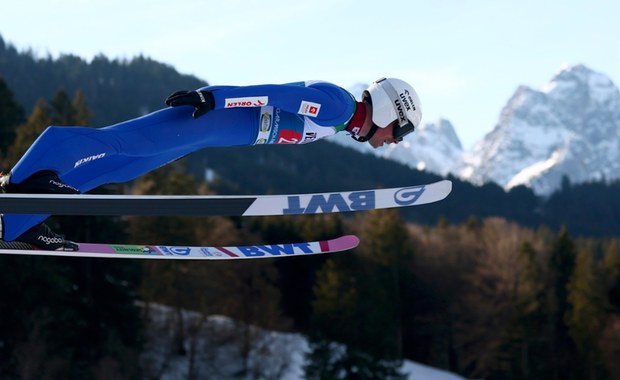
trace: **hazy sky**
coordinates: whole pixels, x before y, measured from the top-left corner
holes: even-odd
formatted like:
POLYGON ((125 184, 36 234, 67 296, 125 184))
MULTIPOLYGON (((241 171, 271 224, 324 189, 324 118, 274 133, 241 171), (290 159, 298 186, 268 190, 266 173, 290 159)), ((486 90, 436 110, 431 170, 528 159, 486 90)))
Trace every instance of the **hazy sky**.
POLYGON ((182 73, 193 74, 213 84, 241 85, 319 79, 331 81, 346 88, 385 76, 397 77, 412 83, 421 97, 425 122, 442 117, 452 122, 465 148, 469 148, 495 126, 501 109, 519 85, 541 87, 564 65, 583 64, 610 77, 617 86, 620 82, 620 2, 612 0, 566 1, 527 0, 492 1, 344 0, 282 1, 222 0, 46 0, 34 1, 23 0, 0 2, 0 36, 20 50, 31 49, 41 56, 68 53, 90 59, 101 52, 111 58, 129 58, 141 54, 171 65, 182 73))

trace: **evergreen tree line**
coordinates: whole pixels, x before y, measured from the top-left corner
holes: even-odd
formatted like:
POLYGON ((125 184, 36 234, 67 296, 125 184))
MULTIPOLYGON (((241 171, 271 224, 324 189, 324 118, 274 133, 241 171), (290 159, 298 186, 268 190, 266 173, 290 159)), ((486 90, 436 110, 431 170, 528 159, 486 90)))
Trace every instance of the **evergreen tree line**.
POLYGON ((404 223, 393 211, 378 211, 365 216, 351 227, 364 235, 363 245, 351 255, 339 255, 330 259, 317 274, 311 327, 312 347, 308 369, 313 378, 336 378, 323 374, 354 373, 354 368, 369 368, 368 356, 383 358, 382 370, 395 370, 403 357, 451 370, 470 378, 507 379, 611 379, 619 376, 616 359, 620 351, 619 276, 620 240, 573 240, 564 229, 558 235, 545 229, 529 230, 496 217, 457 225, 441 224, 432 228, 404 223), (345 348, 333 345, 334 341, 345 342, 345 348))
MULTIPOLYGON (((241 262, 156 261, 9 256, 0 256, 0 376, 4 378, 136 379, 159 377, 176 356, 202 358, 208 348, 200 345, 197 337, 209 315, 227 315, 240 323, 227 335, 217 328, 208 332, 212 342, 235 341, 243 369, 230 374, 219 373, 221 378, 266 377, 266 368, 257 368, 250 355, 262 346, 251 325, 278 331, 300 331, 310 337, 310 348, 304 370, 308 379, 360 379, 397 378, 404 357, 476 378, 503 379, 611 379, 620 377, 616 359, 620 353, 620 244, 618 238, 574 239, 566 229, 526 228, 499 218, 471 218, 465 222, 411 223, 391 209, 346 216, 336 215, 255 218, 191 217, 61 217, 49 219, 51 224, 75 240, 115 242, 208 245, 280 243, 328 238, 345 233, 357 233, 363 242, 357 250, 333 255, 241 262), (162 349, 169 354, 164 361, 145 361, 142 355, 155 345, 150 331, 158 304, 171 306, 170 324, 159 334, 171 336, 162 349), (194 310, 205 317, 189 320, 183 310, 194 310)), ((28 117, 4 85, 0 85, 2 166, 9 169, 48 124, 71 125, 87 124, 90 112, 82 94, 59 91, 49 102, 41 99, 28 117)), ((203 183, 187 172, 188 160, 174 162, 131 183, 103 187, 98 191, 143 194, 209 194, 217 187, 234 189, 232 182, 203 183)), ((201 373, 198 359, 190 361, 189 379, 205 378, 214 373, 201 373)), ((213 358, 212 371, 223 371, 213 358)))
POLYGON ((32 111, 40 98, 52 99, 59 88, 63 88, 67 93, 72 94, 80 90, 88 100, 92 113, 88 124, 94 126, 103 126, 118 122, 157 110, 164 106, 163 100, 172 92, 183 89, 194 89, 208 84, 194 76, 179 74, 174 68, 140 55, 130 59, 109 59, 103 55, 98 55, 88 62, 74 55, 64 54, 57 58, 29 50, 21 52, 0 37, 0 75, 14 92, 17 102, 23 106, 28 114, 32 111))

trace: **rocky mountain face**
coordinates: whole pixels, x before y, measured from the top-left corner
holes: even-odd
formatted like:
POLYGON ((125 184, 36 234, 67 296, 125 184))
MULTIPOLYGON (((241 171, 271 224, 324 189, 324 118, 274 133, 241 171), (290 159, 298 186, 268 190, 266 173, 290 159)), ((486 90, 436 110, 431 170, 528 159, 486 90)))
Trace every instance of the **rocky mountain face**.
POLYGON ((503 109, 498 123, 494 129, 469 152, 464 155, 462 165, 455 172, 459 177, 478 183, 493 181, 507 188, 522 185, 530 187, 538 194, 546 195, 557 189, 565 176, 573 183, 616 179, 620 177, 620 92, 609 78, 582 65, 578 65, 563 69, 541 88, 537 90, 523 86, 519 87, 503 109))

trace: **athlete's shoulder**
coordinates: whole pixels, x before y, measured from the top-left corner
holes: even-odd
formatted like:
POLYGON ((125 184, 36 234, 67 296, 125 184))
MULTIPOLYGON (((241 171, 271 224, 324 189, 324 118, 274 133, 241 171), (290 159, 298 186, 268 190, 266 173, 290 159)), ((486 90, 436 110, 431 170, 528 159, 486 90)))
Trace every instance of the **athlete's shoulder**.
POLYGON ((285 83, 283 85, 291 86, 310 87, 324 87, 335 88, 346 91, 341 87, 333 83, 327 81, 321 80, 308 80, 304 81, 299 81, 295 82, 285 83))
POLYGON ((337 89, 341 91, 348 92, 343 88, 339 86, 338 85, 327 81, 321 80, 308 80, 303 82, 299 82, 300 84, 305 86, 306 87, 330 88, 337 89))
POLYGON ((355 102, 355 96, 342 87, 333 83, 327 81, 317 80, 308 80, 310 81, 301 82, 304 86, 310 88, 317 89, 330 94, 335 97, 340 98, 347 101, 351 101, 355 102))
POLYGON ((220 90, 230 90, 239 88, 241 86, 225 85, 206 85, 208 86, 201 87, 196 90, 200 90, 213 91, 220 90))

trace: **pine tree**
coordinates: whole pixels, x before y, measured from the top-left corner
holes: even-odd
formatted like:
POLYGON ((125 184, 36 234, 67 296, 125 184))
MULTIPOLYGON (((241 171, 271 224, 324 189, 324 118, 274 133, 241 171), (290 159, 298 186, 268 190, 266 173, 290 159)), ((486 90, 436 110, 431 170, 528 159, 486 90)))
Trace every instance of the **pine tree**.
POLYGON ((595 265, 593 257, 595 253, 592 245, 588 243, 588 247, 581 249, 576 258, 575 268, 568 284, 568 300, 571 306, 565 317, 569 332, 576 344, 579 357, 579 368, 583 379, 599 379, 601 355, 598 343, 600 341, 605 324, 606 312, 608 306, 602 281, 604 278, 595 265))
MULTIPOLYGON (((461 309, 456 317, 457 333, 456 344, 464 347, 459 354, 460 368, 471 368, 470 376, 481 377, 497 376, 504 379, 515 379, 524 378, 530 367, 526 360, 520 363, 514 357, 529 358, 528 354, 518 351, 516 347, 527 348, 529 343, 525 331, 528 327, 520 320, 521 314, 528 314, 527 309, 535 304, 538 285, 533 281, 538 277, 536 255, 533 247, 522 243, 531 239, 532 233, 498 218, 484 221, 480 230, 476 232, 477 246, 473 244, 475 265, 464 273, 465 282, 457 302, 461 309), (522 271, 526 264, 531 265, 531 273, 526 276, 522 271)), ((462 252, 466 255, 473 255, 471 253, 462 252)), ((453 245, 455 240, 449 240, 453 245)))
POLYGON ((13 167, 24 154, 36 139, 52 122, 52 116, 48 104, 44 99, 40 99, 34 108, 32 113, 27 119, 25 123, 19 125, 15 132, 16 136, 14 142, 8 149, 7 162, 7 167, 13 167))
POLYGON ((610 378, 616 379, 620 377, 620 364, 617 359, 620 355, 620 316, 618 312, 620 309, 620 239, 615 238, 603 243, 603 257, 599 265, 601 278, 603 285, 603 292, 606 297, 608 307, 605 318, 605 325, 600 342, 600 348, 604 366, 610 378))
POLYGON ((401 299, 403 283, 401 271, 408 267, 407 262, 410 251, 408 237, 403 223, 395 210, 378 210, 370 213, 361 223, 362 234, 365 238, 356 255, 342 255, 329 260, 317 276, 311 338, 311 350, 305 370, 307 378, 318 379, 332 378, 338 373, 352 379, 398 378, 402 375, 397 371, 402 363, 402 330, 401 299))
POLYGON ((575 345, 569 335, 564 319, 570 309, 567 286, 575 266, 576 250, 575 245, 570 237, 566 228, 562 228, 558 235, 553 242, 550 250, 549 263, 549 275, 547 285, 548 292, 546 312, 548 316, 546 337, 550 343, 550 361, 553 372, 553 379, 570 379, 571 374, 575 373, 575 345))
POLYGON ((601 264, 605 287, 607 293, 610 306, 610 310, 616 311, 620 310, 620 239, 612 239, 604 245, 603 253, 604 255, 601 264))
POLYGON ((13 94, 4 80, 0 76, 0 164, 5 157, 6 157, 8 148, 12 143, 15 138, 15 130, 16 126, 24 122, 24 110, 16 101, 13 94))
POLYGON ((64 90, 59 90, 55 95, 50 104, 43 99, 39 99, 31 114, 26 121, 16 128, 14 141, 9 150, 7 163, 12 167, 22 156, 47 127, 51 125, 66 126, 88 125, 90 112, 83 95, 81 91, 76 92, 73 102, 64 90))
POLYGON ((53 113, 53 117, 52 124, 58 126, 74 126, 76 121, 77 112, 73 105, 71 100, 67 93, 62 89, 58 90, 51 101, 51 106, 53 113))
POLYGON ((72 123, 77 126, 87 126, 90 122, 93 114, 86 100, 84 93, 80 90, 76 91, 76 92, 72 101, 72 106, 74 113, 72 123))
POLYGON ((540 338, 543 332, 545 321, 544 309, 546 291, 543 265, 540 254, 530 242, 524 242, 519 253, 519 268, 517 288, 517 294, 515 302, 515 329, 516 341, 515 364, 518 369, 516 375, 523 379, 532 379, 544 377, 548 367, 545 357, 546 352, 545 347, 540 338))
POLYGON ((364 243, 361 248, 361 253, 368 262, 377 264, 376 275, 381 275, 381 286, 385 288, 388 297, 384 312, 388 313, 387 317, 390 322, 385 325, 386 331, 390 331, 392 335, 393 349, 386 352, 390 358, 402 358, 402 302, 411 304, 415 300, 403 300, 404 289, 409 282, 406 274, 412 258, 411 244, 403 220, 399 217, 398 210, 392 209, 390 210, 376 210, 369 213, 362 226, 361 236, 364 236, 364 243))

